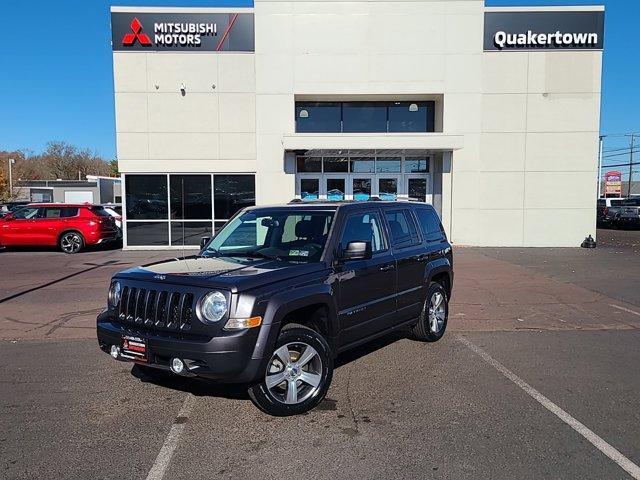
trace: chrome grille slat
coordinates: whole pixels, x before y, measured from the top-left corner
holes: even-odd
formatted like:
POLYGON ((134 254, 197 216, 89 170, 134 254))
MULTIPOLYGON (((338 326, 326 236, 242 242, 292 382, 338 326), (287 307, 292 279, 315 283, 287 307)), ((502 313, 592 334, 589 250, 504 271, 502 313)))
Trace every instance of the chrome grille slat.
POLYGON ((192 320, 194 313, 194 301, 195 297, 194 293, 150 289, 128 285, 122 287, 121 300, 118 309, 118 316, 121 321, 159 330, 179 331, 189 331, 192 327, 192 320))

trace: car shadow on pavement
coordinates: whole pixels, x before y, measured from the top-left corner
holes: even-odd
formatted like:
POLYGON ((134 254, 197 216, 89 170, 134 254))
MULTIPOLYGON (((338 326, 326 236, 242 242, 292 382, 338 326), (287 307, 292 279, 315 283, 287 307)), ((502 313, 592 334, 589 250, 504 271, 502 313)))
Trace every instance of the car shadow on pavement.
MULTIPOLYGON (((130 374, 144 383, 151 383, 157 386, 183 392, 190 393, 195 396, 203 396, 218 397, 237 400, 250 400, 247 391, 247 385, 220 383, 210 380, 194 377, 183 377, 164 370, 155 370, 134 364, 130 374)), ((334 367, 337 369, 388 346, 400 340, 408 337, 408 331, 396 331, 379 338, 341 354, 335 361, 334 367)))

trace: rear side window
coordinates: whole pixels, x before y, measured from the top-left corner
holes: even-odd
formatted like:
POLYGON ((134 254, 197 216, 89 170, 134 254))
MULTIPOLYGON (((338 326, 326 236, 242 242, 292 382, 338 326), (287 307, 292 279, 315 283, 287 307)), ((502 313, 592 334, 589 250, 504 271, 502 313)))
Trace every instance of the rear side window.
POLYGON ((389 228, 392 245, 396 247, 405 247, 419 244, 419 240, 415 223, 411 215, 409 210, 404 209, 402 210, 394 210, 385 212, 385 215, 389 228))
POLYGON ((624 207, 625 206, 640 206, 640 199, 628 199, 623 202, 624 207))
POLYGON ((78 207, 64 207, 61 209, 60 216, 62 218, 67 218, 79 216, 78 215, 79 210, 78 207))
POLYGON ((102 217, 110 217, 111 215, 102 207, 94 207, 90 208, 90 210, 94 215, 102 217))
POLYGON ((441 223, 435 211, 431 210, 427 208, 421 208, 416 210, 416 214, 418 218, 422 232, 425 236, 429 236, 435 234, 441 234, 442 230, 441 223))
POLYGON ((45 211, 43 217, 47 219, 51 219, 60 218, 61 216, 61 209, 60 207, 50 208, 49 207, 44 209, 45 211))

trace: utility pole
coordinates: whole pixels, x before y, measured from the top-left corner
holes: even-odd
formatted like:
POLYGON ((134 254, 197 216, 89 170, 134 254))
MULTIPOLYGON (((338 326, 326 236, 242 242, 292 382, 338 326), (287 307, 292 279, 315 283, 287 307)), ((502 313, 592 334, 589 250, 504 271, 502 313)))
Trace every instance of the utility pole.
POLYGON ((632 183, 633 165, 633 156, 635 136, 635 133, 632 133, 627 136, 630 136, 630 149, 629 170, 629 174, 627 194, 627 198, 630 198, 631 194, 632 183))
POLYGON ((7 160, 9 164, 8 166, 9 178, 9 198, 13 198, 13 193, 12 172, 12 166, 15 162, 15 159, 11 158, 7 160))
POLYGON ((602 175, 602 163, 603 145, 603 141, 606 135, 599 135, 599 144, 598 167, 597 190, 597 199, 607 195, 605 190, 604 195, 601 193, 602 175))

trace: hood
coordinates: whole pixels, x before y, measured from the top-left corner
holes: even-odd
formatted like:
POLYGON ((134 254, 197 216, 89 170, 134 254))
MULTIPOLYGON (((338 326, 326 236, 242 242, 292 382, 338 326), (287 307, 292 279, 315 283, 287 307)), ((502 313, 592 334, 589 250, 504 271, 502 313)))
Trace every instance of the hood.
POLYGON ((323 263, 298 263, 276 260, 239 257, 210 258, 202 257, 187 257, 182 259, 175 259, 154 263, 125 270, 117 274, 118 278, 166 284, 189 285, 201 287, 223 288, 234 292, 263 286, 291 278, 319 271, 326 268, 323 263))

